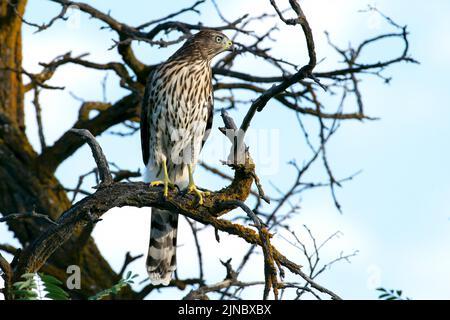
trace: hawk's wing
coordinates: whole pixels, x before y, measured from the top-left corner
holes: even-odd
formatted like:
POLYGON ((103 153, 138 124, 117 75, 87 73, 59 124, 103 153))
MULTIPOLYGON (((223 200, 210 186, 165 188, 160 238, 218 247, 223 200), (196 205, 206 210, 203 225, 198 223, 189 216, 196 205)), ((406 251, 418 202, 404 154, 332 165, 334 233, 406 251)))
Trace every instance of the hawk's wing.
POLYGON ((202 144, 202 149, 210 133, 210 129, 212 128, 213 121, 214 107, 213 103, 214 99, 213 97, 213 93, 211 90, 211 92, 208 104, 208 115, 207 119, 206 128, 203 139, 202 144))
POLYGON ((145 165, 147 165, 149 160, 150 152, 150 122, 151 124, 150 114, 153 107, 153 102, 150 96, 151 87, 150 89, 151 80, 152 76, 150 75, 148 79, 147 84, 145 88, 144 95, 141 108, 140 129, 141 137, 141 145, 143 160, 145 165))

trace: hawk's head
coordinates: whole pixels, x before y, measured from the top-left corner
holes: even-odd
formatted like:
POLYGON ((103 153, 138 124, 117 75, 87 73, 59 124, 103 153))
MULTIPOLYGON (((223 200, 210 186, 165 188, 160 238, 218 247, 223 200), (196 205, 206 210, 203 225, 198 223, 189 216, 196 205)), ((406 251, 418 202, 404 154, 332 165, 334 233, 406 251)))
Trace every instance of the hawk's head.
POLYGON ((183 46, 182 51, 191 51, 191 54, 198 53, 202 56, 202 58, 210 60, 211 59, 218 54, 225 51, 229 51, 233 50, 233 43, 226 35, 219 31, 211 29, 205 29, 200 31, 188 39, 183 46))

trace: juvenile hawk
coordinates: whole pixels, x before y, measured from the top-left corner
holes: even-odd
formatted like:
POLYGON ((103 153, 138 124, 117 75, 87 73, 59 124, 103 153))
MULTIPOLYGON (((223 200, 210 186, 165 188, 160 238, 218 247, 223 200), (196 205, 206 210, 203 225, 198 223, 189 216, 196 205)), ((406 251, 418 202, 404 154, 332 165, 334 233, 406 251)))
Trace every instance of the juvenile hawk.
MULTIPOLYGON (((199 202, 203 203, 203 194, 195 186, 192 175, 202 146, 212 125, 213 111, 213 95, 211 61, 217 54, 232 49, 232 42, 223 33, 213 30, 202 30, 187 40, 181 48, 177 51, 164 63, 155 68, 149 76, 144 95, 141 118, 141 143, 144 162, 147 168, 146 179, 152 185, 164 185, 164 195, 167 196, 169 184, 175 184, 181 189, 187 188, 188 192, 193 192, 198 196, 199 202)), ((172 274, 176 268, 176 245, 178 214, 174 212, 152 208, 152 212, 149 251, 146 263, 151 282, 155 285, 159 284, 168 285, 171 279, 172 274)))

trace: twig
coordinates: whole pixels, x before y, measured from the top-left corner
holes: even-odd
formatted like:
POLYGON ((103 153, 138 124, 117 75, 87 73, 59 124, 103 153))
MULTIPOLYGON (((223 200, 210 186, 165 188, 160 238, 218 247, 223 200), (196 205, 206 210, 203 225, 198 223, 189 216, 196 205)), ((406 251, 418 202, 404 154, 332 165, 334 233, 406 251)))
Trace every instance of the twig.
POLYGON ((236 272, 232 269, 231 264, 231 259, 225 262, 221 261, 222 265, 226 266, 227 273, 225 279, 222 281, 214 284, 208 285, 204 285, 195 290, 191 290, 182 300, 209 300, 207 293, 215 292, 219 292, 223 289, 227 289, 231 287, 237 287, 241 289, 247 287, 258 285, 264 285, 264 282, 242 282, 238 280, 236 272))
POLYGON ((180 290, 185 290, 187 286, 203 285, 204 281, 200 279, 193 278, 190 278, 186 279, 172 279, 168 286, 160 285, 155 285, 149 284, 147 285, 139 291, 136 295, 136 299, 143 299, 150 294, 153 290, 157 289, 172 288, 176 288, 180 290))
POLYGON ((63 16, 66 14, 67 10, 69 7, 68 5, 64 5, 61 10, 59 14, 52 18, 48 23, 38 24, 30 22, 24 19, 24 18, 19 12, 16 7, 16 5, 9 0, 7 0, 7 3, 12 7, 16 14, 21 20, 24 24, 37 28, 38 29, 34 32, 37 33, 47 29, 53 25, 53 23, 59 19, 63 20, 67 20, 68 19, 63 16))
POLYGON ((41 150, 43 150, 47 147, 43 130, 43 127, 41 113, 41 108, 39 98, 39 89, 36 87, 34 91, 34 96, 33 103, 35 107, 36 119, 38 127, 38 133, 39 139, 41 146, 41 150))
POLYGON ((120 278, 122 278, 127 268, 131 263, 140 258, 143 257, 143 254, 142 254, 135 256, 131 256, 130 252, 128 250, 126 253, 124 262, 120 271, 118 275, 119 275, 120 278))
POLYGON ((238 206, 252 219, 255 225, 259 232, 260 244, 263 250, 264 255, 265 275, 265 287, 263 297, 264 301, 267 299, 271 288, 274 291, 275 299, 278 299, 278 287, 277 272, 275 267, 274 258, 272 252, 272 247, 270 243, 270 239, 271 235, 268 233, 267 228, 263 225, 261 221, 250 208, 240 201, 234 201, 232 200, 221 203, 221 206, 226 207, 234 207, 238 206))
POLYGON ((270 204, 270 198, 266 196, 266 195, 263 188, 259 178, 256 174, 255 172, 254 175, 255 185, 257 186, 258 192, 259 197, 264 200, 267 204, 270 204))
POLYGON ((3 251, 12 255, 14 255, 20 251, 21 250, 11 245, 7 244, 0 244, 0 251, 3 251))
MULTIPOLYGON (((298 2, 294 0, 290 0, 290 4, 292 8, 297 14, 297 19, 293 20, 289 20, 289 23, 283 20, 286 24, 293 25, 300 24, 303 30, 305 36, 308 49, 309 60, 308 64, 304 66, 295 74, 289 77, 279 84, 274 86, 260 95, 253 103, 245 116, 240 128, 240 130, 244 133, 240 135, 240 139, 238 145, 241 146, 245 133, 248 129, 256 111, 262 111, 270 99, 284 91, 292 85, 306 78, 311 76, 313 70, 316 64, 316 56, 314 42, 312 32, 308 22, 298 2)), ((277 8, 277 13, 281 13, 277 8)), ((272 1, 270 2, 274 3, 276 2, 272 1)))
POLYGON ((199 278, 200 280, 204 280, 203 262, 201 246, 198 237, 198 230, 196 226, 195 227, 195 222, 191 221, 189 218, 185 218, 189 225, 191 229, 196 247, 198 260, 199 268, 199 278))
POLYGON ((191 6, 180 10, 174 13, 172 13, 162 18, 156 19, 140 25, 135 29, 143 29, 151 25, 156 24, 175 17, 183 13, 187 12, 192 11, 198 14, 200 14, 200 12, 195 8, 198 6, 206 1, 207 0, 198 0, 191 6))
POLYGON ((47 222, 53 225, 58 225, 58 223, 52 220, 48 215, 37 213, 34 210, 28 213, 11 213, 6 215, 2 214, 4 216, 0 218, 0 222, 4 222, 15 219, 23 219, 32 218, 45 220, 47 222))
POLYGON ((111 185, 113 183, 113 179, 110 171, 108 163, 100 146, 93 135, 89 131, 85 129, 72 129, 69 131, 80 136, 88 143, 90 147, 98 169, 101 181, 100 187, 111 185))

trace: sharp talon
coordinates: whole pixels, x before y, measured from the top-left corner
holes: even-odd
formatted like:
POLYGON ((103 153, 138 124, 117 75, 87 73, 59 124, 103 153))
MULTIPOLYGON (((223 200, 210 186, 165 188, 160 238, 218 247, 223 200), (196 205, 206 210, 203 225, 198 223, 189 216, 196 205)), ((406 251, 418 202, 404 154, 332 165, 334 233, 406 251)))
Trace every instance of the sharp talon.
POLYGON ((203 192, 198 190, 195 185, 192 185, 188 187, 188 193, 195 193, 198 198, 198 203, 199 205, 203 205, 204 203, 204 196, 209 196, 210 194, 210 192, 203 192))
POLYGON ((169 188, 174 189, 176 188, 176 185, 163 181, 154 181, 150 182, 150 184, 151 187, 163 186, 163 194, 164 198, 167 198, 168 196, 168 192, 169 188))
POLYGON ((203 192, 198 190, 194 182, 193 176, 192 173, 193 171, 191 166, 189 164, 188 168, 189 176, 189 184, 187 189, 188 193, 194 193, 197 195, 198 199, 198 204, 201 205, 204 203, 203 196, 207 196, 211 194, 208 192, 203 192))
POLYGON ((162 181, 152 181, 151 183, 150 181, 150 186, 153 187, 157 186, 164 185, 164 182, 162 181))
POLYGON ((151 187, 163 185, 163 196, 165 200, 168 196, 168 193, 169 187, 172 188, 176 187, 174 184, 170 183, 168 174, 166 160, 163 160, 162 167, 163 165, 164 175, 164 179, 163 181, 159 180, 151 182, 150 185, 151 187))
POLYGON ((173 190, 178 190, 178 189, 177 185, 173 184, 174 183, 169 183, 168 185, 168 189, 169 188, 173 190))
POLYGON ((201 205, 203 205, 204 201, 203 200, 203 196, 198 190, 196 193, 199 198, 198 204, 201 205))

